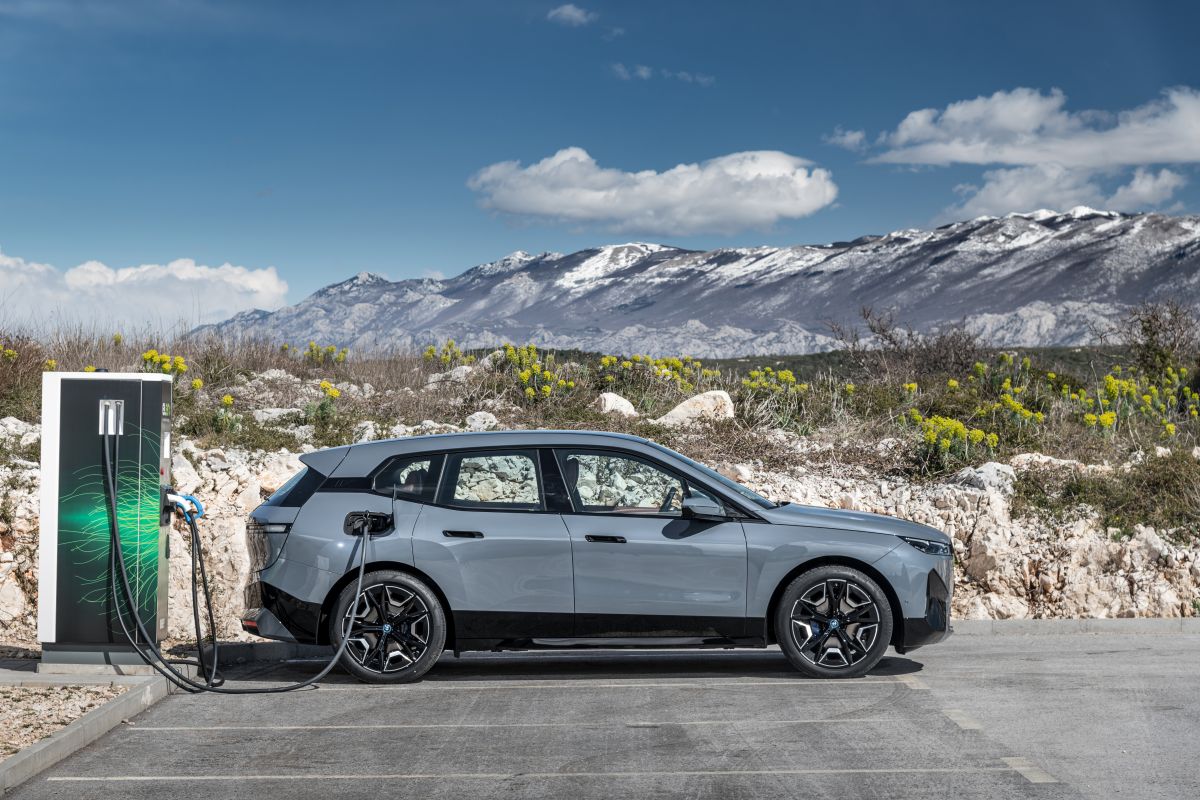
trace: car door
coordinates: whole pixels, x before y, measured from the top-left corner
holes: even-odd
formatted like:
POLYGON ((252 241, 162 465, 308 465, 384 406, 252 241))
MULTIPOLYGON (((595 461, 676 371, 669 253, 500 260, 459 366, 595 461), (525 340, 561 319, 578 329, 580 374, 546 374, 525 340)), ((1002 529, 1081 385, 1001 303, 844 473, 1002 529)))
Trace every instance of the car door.
POLYGON ((457 639, 499 639, 571 636, 574 606, 571 540, 560 514, 547 510, 537 450, 509 449, 446 453, 434 503, 422 507, 413 532, 414 563, 444 590, 452 612, 457 639))
POLYGON ((656 461, 623 451, 559 448, 555 454, 572 508, 563 517, 570 533, 573 557, 576 631, 578 637, 735 637, 745 635, 747 545, 741 522, 685 519, 680 509, 683 497, 703 494, 719 502, 717 497, 656 461))

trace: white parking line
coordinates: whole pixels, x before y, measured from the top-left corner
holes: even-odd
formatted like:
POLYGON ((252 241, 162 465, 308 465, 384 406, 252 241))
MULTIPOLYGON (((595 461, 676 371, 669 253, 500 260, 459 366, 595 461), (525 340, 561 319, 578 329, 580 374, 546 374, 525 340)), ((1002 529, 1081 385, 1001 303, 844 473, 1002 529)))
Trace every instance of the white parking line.
POLYGON ((598 689, 664 688, 679 689, 720 689, 768 686, 790 688, 800 686, 822 686, 841 689, 867 685, 907 685, 911 688, 925 688, 924 684, 913 684, 914 679, 906 680, 896 679, 862 679, 833 681, 824 679, 783 679, 771 681, 677 682, 616 682, 598 683, 585 680, 567 680, 548 682, 525 682, 521 681, 491 682, 443 681, 396 686, 322 685, 318 691, 351 691, 361 693, 365 691, 392 691, 411 692, 424 690, 429 691, 511 690, 598 689))
POLYGON ((1009 757, 1002 759, 1008 766, 1032 783, 1039 784, 1059 783, 1057 779, 1024 757, 1009 757))
POLYGON ((942 713, 963 730, 981 730, 982 727, 980 723, 959 709, 943 709, 942 713))
POLYGON ((339 774, 219 775, 207 774, 155 776, 57 776, 45 778, 49 782, 177 782, 200 781, 365 781, 378 782, 384 780, 516 780, 600 778, 606 779, 687 776, 701 777, 726 776, 788 776, 926 774, 964 774, 999 773, 1020 771, 1008 766, 990 767, 802 769, 639 771, 587 772, 455 773, 339 774))
POLYGON ((909 721, 901 717, 842 718, 767 720, 750 719, 732 720, 648 721, 528 723, 433 723, 387 724, 319 725, 236 725, 198 726, 156 726, 130 725, 123 729, 132 732, 151 732, 282 731, 398 730, 413 729, 495 729, 520 728, 594 728, 617 727, 652 728, 675 726, 780 726, 805 724, 899 723, 909 721))

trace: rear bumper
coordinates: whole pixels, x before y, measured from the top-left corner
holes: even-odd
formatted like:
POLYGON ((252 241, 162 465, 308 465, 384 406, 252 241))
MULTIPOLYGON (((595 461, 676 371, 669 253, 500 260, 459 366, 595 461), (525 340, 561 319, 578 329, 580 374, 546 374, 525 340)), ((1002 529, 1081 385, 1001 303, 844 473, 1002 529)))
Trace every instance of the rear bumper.
POLYGON ((247 605, 251 607, 240 617, 243 631, 265 638, 307 644, 320 644, 321 604, 302 601, 264 581, 252 582, 246 593, 247 605))
POLYGON ((950 624, 950 607, 951 591, 943 581, 936 570, 931 570, 927 577, 926 614, 922 617, 904 619, 901 638, 895 647, 896 651, 902 654, 922 646, 939 642, 948 637, 953 630, 950 624))

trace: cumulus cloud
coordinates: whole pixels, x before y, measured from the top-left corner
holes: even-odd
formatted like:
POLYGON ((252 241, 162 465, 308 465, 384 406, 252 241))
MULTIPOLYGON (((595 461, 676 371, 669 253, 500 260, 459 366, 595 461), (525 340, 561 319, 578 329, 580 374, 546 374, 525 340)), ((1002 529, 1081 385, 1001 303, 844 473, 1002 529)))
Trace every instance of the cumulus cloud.
POLYGON ((599 19, 599 14, 582 8, 571 3, 552 8, 547 15, 547 20, 569 27, 579 27, 587 25, 599 19))
POLYGON ((708 232, 729 233, 747 228, 764 228, 781 219, 807 216, 835 201, 838 190, 829 171, 815 167, 807 160, 778 151, 754 151, 733 153, 699 163, 681 164, 662 172, 650 170, 631 172, 602 167, 581 147, 569 147, 526 167, 515 161, 498 162, 482 169, 470 178, 468 186, 480 195, 483 207, 507 214, 574 223, 597 223, 616 230, 675 235, 708 232))
POLYGON ((274 309, 284 305, 288 287, 272 267, 257 270, 228 264, 215 267, 200 265, 190 259, 179 259, 164 265, 151 264, 114 269, 98 261, 89 261, 65 271, 0 252, 0 319, 19 325, 59 321, 71 323, 194 324, 221 320, 244 310, 255 308, 274 309))
POLYGON ((1172 198, 1175 192, 1186 184, 1186 179, 1180 174, 1165 168, 1156 173, 1138 167, 1128 184, 1120 187, 1107 202, 1108 207, 1118 210, 1130 211, 1159 206, 1172 198))
MULTIPOLYGON (((1187 86, 1165 90, 1158 100, 1118 112, 1067 109, 1067 96, 1057 89, 1045 92, 1030 88, 1019 88, 951 103, 943 108, 926 108, 909 113, 895 128, 880 135, 871 163, 941 166, 960 164, 999 167, 983 173, 981 185, 967 184, 956 187, 963 200, 946 212, 961 215, 999 214, 1043 207, 1062 209, 1081 204, 1131 211, 1156 207, 1168 202, 1187 181, 1178 171, 1164 168, 1154 172, 1149 166, 1200 163, 1200 92, 1187 86)), ((837 144, 862 146, 867 139, 838 128, 826 141, 837 144)))
POLYGON ((1114 115, 1095 111, 1068 112, 1065 108, 1067 97, 1058 89, 1046 94, 1026 87, 953 103, 940 110, 931 108, 910 112, 895 130, 885 135, 886 150, 872 160, 884 163, 946 165, 957 163, 1025 165, 1054 163, 1065 167, 1098 169, 1166 163, 1192 163, 1200 160, 1200 91, 1181 86, 1164 92, 1161 99, 1114 115))
POLYGON ((838 125, 833 132, 823 137, 824 142, 848 150, 856 152, 864 150, 866 146, 866 133, 862 130, 847 130, 838 125))
POLYGON ((1104 204, 1102 190, 1087 171, 1071 170, 1059 165, 1040 165, 988 171, 983 174, 983 186, 967 184, 956 187, 956 191, 965 198, 962 203, 947 210, 947 217, 953 219, 988 215, 997 216, 1014 211, 1028 211, 1042 208, 1067 209, 1080 205, 1096 206, 1104 204))

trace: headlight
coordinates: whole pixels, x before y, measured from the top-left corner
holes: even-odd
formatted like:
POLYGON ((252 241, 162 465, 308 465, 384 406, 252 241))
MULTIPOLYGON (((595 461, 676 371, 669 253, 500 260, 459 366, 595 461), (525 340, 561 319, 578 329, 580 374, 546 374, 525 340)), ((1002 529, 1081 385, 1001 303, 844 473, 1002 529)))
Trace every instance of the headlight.
POLYGON ((901 538, 915 548, 924 553, 935 556, 951 556, 951 549, 949 544, 941 542, 911 537, 902 537, 901 538))

